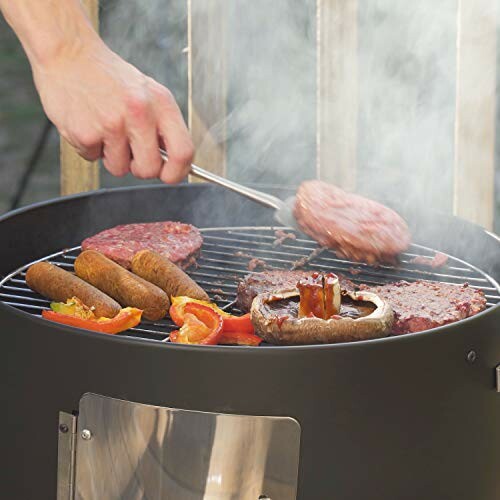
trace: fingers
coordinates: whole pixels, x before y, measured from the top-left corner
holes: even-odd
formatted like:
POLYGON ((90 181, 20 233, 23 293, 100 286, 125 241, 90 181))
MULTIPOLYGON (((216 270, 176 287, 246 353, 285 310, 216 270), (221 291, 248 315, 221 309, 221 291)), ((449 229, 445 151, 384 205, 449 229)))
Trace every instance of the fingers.
POLYGON ((163 161, 160 155, 159 148, 156 119, 152 109, 151 102, 147 94, 142 94, 129 96, 126 103, 127 111, 126 125, 133 158, 130 165, 130 169, 133 175, 139 178, 145 179, 158 178, 163 165, 163 161))
POLYGON ((85 147, 81 146, 77 147, 77 151, 85 160, 90 161, 95 161, 102 157, 103 146, 101 141, 99 143, 92 146, 85 147))
POLYGON ((104 113, 93 124, 98 132, 82 137, 81 135, 71 142, 85 159, 93 161, 102 157, 104 165, 109 172, 116 176, 122 176, 130 172, 136 177, 143 179, 159 178, 166 183, 176 183, 181 181, 189 172, 194 152, 192 141, 181 112, 172 94, 164 87, 148 77, 143 86, 136 87, 122 94, 121 106, 113 108, 113 112, 104 113), (159 153, 160 146, 168 150, 168 161, 164 161, 159 153))
POLYGON ((156 108, 156 114, 158 122, 158 132, 168 152, 168 162, 164 163, 159 176, 162 181, 166 183, 176 183, 184 179, 189 172, 194 153, 194 149, 191 137, 184 121, 180 110, 175 100, 169 91, 163 87, 159 86, 153 88, 158 104, 156 108))
POLYGON ((72 135, 62 132, 61 135, 66 138, 69 143, 74 147, 78 154, 88 161, 95 161, 102 157, 103 145, 102 140, 98 134, 90 134, 86 135, 82 133, 78 135, 72 135))
POLYGON ((103 155, 103 163, 106 169, 114 176, 121 177, 125 175, 130 171, 132 158, 131 151, 129 146, 128 139, 125 135, 116 135, 105 141, 103 155))

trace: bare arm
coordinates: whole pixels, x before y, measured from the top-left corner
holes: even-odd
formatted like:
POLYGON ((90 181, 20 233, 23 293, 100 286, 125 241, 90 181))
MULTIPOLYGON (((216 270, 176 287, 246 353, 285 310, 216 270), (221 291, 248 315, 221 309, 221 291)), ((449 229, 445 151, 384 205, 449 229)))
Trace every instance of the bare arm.
POLYGON ((165 182, 178 182, 187 174, 193 155, 193 145, 180 111, 170 91, 126 62, 108 48, 93 29, 78 0, 0 0, 0 9, 20 40, 30 61, 36 86, 46 113, 64 137, 88 160, 103 158, 104 165, 113 175, 124 175, 130 171, 138 178, 160 178, 165 182), (158 151, 160 145, 169 151, 169 163, 163 162, 158 151))

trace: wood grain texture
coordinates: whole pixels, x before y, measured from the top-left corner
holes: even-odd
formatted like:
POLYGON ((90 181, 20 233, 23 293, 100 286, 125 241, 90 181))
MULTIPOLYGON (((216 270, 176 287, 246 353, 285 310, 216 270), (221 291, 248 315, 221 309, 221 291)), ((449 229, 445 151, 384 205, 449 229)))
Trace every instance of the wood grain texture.
POLYGON ((454 213, 488 229, 493 228, 494 208, 494 182, 495 120, 496 98, 495 94, 496 78, 496 23, 497 17, 496 2, 489 0, 458 0, 457 79, 455 130, 454 201, 454 213))
POLYGON ((358 4, 357 0, 317 0, 317 151, 317 176, 321 179, 335 184, 349 190, 355 189, 356 185, 358 117, 358 4))
MULTIPOLYGON (((61 195, 67 195, 97 189, 99 188, 99 167, 98 162, 89 162, 80 157, 71 145, 61 137, 60 149, 61 179, 61 195)), ((98 20, 99 0, 82 0, 82 3, 94 27, 98 30, 98 20)))
POLYGON ((226 175, 227 157, 226 142, 227 86, 227 22, 230 6, 225 0, 188 0, 188 81, 189 105, 188 122, 196 149, 195 162, 205 169, 220 175, 226 175))

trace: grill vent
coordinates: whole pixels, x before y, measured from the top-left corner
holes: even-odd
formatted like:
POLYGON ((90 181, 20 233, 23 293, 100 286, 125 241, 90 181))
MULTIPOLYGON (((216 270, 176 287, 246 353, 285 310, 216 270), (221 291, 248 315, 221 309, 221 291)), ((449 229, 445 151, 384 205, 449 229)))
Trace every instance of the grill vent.
MULTIPOLYGON (((441 268, 435 269, 409 262, 416 256, 434 257, 435 250, 413 243, 408 252, 401 255, 400 267, 386 266, 374 267, 337 258, 334 253, 326 249, 318 253, 318 247, 315 242, 289 230, 286 232, 294 235, 295 239, 288 238, 281 244, 276 244, 276 237, 274 228, 239 227, 235 228, 216 228, 202 229, 204 244, 197 268, 192 268, 187 272, 197 283, 205 289, 212 299, 229 312, 240 313, 234 306, 238 280, 249 274, 248 265, 251 258, 262 259, 270 269, 292 269, 298 261, 312 257, 303 268, 308 269, 330 271, 344 274, 355 283, 380 284, 401 280, 412 281, 421 279, 459 285, 467 281, 472 287, 484 290, 489 308, 500 303, 500 288, 497 282, 479 269, 457 258, 449 256, 447 264, 441 268)), ((11 274, 0 282, 0 301, 33 315, 40 316, 42 311, 49 308, 49 301, 29 289, 25 281, 26 269, 33 263, 29 263, 11 274)), ((169 334, 175 327, 169 319, 156 322, 144 321, 137 327, 120 335, 149 339, 153 341, 167 342, 169 334)), ((73 271, 73 263, 80 251, 80 246, 53 254, 42 259, 60 266, 69 271, 73 271)), ((255 269, 260 272, 262 266, 255 269)))

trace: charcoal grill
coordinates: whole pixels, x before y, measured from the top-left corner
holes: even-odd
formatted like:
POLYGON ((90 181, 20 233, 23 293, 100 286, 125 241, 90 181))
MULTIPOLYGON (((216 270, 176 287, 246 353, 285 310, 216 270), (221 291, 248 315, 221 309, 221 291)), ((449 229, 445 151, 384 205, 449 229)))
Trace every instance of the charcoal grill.
POLYGON ((341 259, 325 248, 317 255, 317 244, 301 234, 276 246, 271 214, 248 201, 209 185, 112 190, 66 198, 24 209, 1 219, 0 329, 4 340, 7 413, 2 416, 12 472, 3 491, 12 498, 55 498, 56 487, 61 498, 149 498, 214 498, 385 499, 495 499, 500 487, 500 395, 496 392, 500 349, 500 258, 500 244, 496 237, 460 219, 422 211, 406 213, 416 241, 402 257, 400 266, 371 267, 341 259), (203 228, 204 246, 197 266, 188 272, 227 311, 238 312, 234 304, 237 280, 248 273, 249 256, 261 259, 271 268, 291 269, 297 261, 309 257, 305 268, 336 271, 359 283, 378 284, 403 279, 409 281, 421 279, 474 286, 485 291, 488 309, 473 318, 426 332, 371 341, 323 346, 198 347, 169 344, 168 336, 173 327, 168 321, 146 322, 118 336, 108 336, 48 323, 38 317, 49 303, 26 287, 24 270, 34 261, 47 260, 71 271, 82 238, 119 223, 168 219, 189 222, 203 228), (410 263, 415 256, 433 256, 436 249, 449 255, 448 264, 439 270, 410 263))

